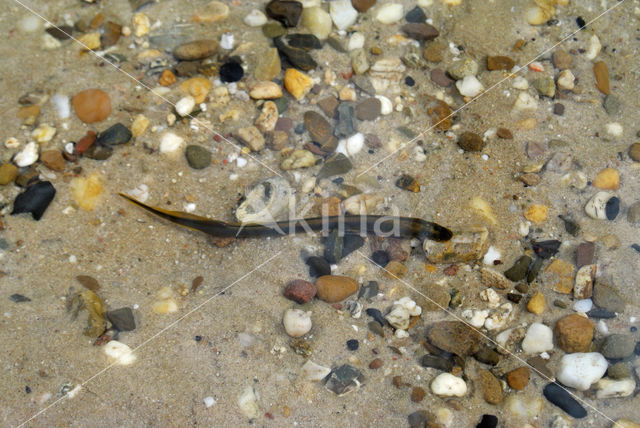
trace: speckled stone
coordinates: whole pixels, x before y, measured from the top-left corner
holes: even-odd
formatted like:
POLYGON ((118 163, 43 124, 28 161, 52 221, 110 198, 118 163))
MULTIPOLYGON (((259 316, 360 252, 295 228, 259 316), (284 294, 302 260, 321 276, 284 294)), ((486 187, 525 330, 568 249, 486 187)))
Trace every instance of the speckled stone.
POLYGON ((198 145, 190 145, 186 147, 185 154, 187 161, 192 168, 197 169, 201 169, 205 168, 211 164, 211 160, 212 156, 210 151, 203 147, 198 145))

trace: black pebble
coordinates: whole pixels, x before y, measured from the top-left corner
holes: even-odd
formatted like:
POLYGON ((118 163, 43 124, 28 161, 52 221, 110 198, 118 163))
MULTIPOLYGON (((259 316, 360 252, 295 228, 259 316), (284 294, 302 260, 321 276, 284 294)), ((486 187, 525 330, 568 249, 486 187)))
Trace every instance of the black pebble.
POLYGON ((198 342, 200 342, 202 340, 202 336, 198 335, 195 336, 195 341, 198 342))
POLYGON ((616 313, 602 308, 599 308, 595 307, 586 313, 586 314, 589 318, 604 319, 610 319, 616 317, 616 313))
POLYGON ((99 134, 96 139, 95 144, 106 146, 117 145, 127 143, 131 139, 132 135, 131 131, 127 127, 121 123, 116 123, 116 124, 107 129, 99 134))
POLYGON ((343 258, 350 254, 364 245, 365 240, 362 236, 353 234, 345 234, 343 239, 342 258, 343 258))
POLYGON ((547 240, 545 241, 532 241, 532 246, 534 251, 540 258, 545 259, 549 259, 557 253, 560 246, 561 242, 557 240, 547 240))
POLYGON ((605 211, 607 219, 611 221, 615 219, 617 216, 619 212, 620 206, 620 200, 619 198, 614 196, 610 198, 607 202, 605 206, 605 211))
POLYGON ((636 252, 640 253, 640 245, 635 243, 631 245, 631 248, 635 250, 636 252))
POLYGON ((390 260, 390 256, 389 255, 386 251, 382 250, 378 250, 373 253, 371 257, 375 264, 376 264, 383 267, 387 265, 388 264, 390 260))
POLYGON ((583 28, 586 24, 585 20, 581 17, 580 16, 576 18, 576 22, 579 28, 583 28))
POLYGON ((25 387, 25 393, 29 394, 30 392, 31 394, 32 390, 28 385, 26 386, 25 387))
POLYGON ((317 277, 331 274, 331 269, 330 265, 328 261, 322 257, 312 256, 307 259, 306 263, 309 267, 309 273, 311 277, 317 277))
POLYGON ((220 78, 222 82, 236 82, 242 79, 243 75, 244 75, 244 71, 241 65, 236 62, 229 62, 224 64, 220 68, 219 72, 220 74, 220 78))
POLYGON ((630 329, 631 332, 636 332, 637 330, 638 329, 634 326, 631 326, 630 329))
POLYGON ((12 301, 16 303, 28 302, 32 300, 31 299, 27 297, 20 294, 13 294, 8 298, 12 301))
POLYGON ((354 339, 351 339, 346 342, 347 346, 347 348, 351 351, 355 351, 359 348, 359 344, 358 340, 354 339))
POLYGON ((303 134, 305 130, 304 126, 301 122, 300 124, 296 125, 294 129, 294 132, 299 135, 303 134))
POLYGON ((379 288, 378 282, 374 281, 370 281, 365 285, 359 288, 358 295, 358 299, 362 298, 366 299, 370 299, 374 297, 378 294, 379 288))
POLYGON ((344 182, 344 178, 343 177, 339 177, 337 178, 332 180, 332 182, 339 185, 343 183, 344 182))
POLYGON ((560 103, 556 103, 553 107, 553 112, 554 114, 559 116, 563 116, 565 111, 565 107, 564 105, 560 103))
POLYGON ((521 294, 513 293, 508 293, 507 295, 507 299, 517 304, 520 302, 523 296, 521 294))
POLYGON ((136 327, 135 321, 132 309, 128 307, 123 307, 106 313, 107 318, 113 325, 118 331, 133 331, 136 327))
POLYGON ((476 425, 476 428, 494 428, 497 426, 498 422, 498 418, 494 415, 483 414, 481 421, 476 425))
POLYGON ((418 6, 416 6, 407 13, 405 17, 406 21, 412 23, 423 23, 426 21, 427 17, 423 10, 418 6))
POLYGON ((17 196, 14 202, 14 206, 11 215, 23 213, 31 213, 33 218, 36 220, 40 219, 55 196, 56 191, 52 184, 48 181, 41 181, 30 186, 22 193, 17 196))
POLYGON ((561 409, 574 418, 580 419, 587 416, 587 411, 563 388, 554 382, 549 384, 544 388, 543 393, 546 399, 561 409))
POLYGON ((410 87, 413 87, 415 85, 415 81, 411 76, 407 76, 406 78, 405 76, 405 84, 410 87))
POLYGON ((634 354, 636 355, 640 355, 640 342, 637 342, 635 347, 634 350, 634 354))
POLYGON ((368 308, 365 313, 371 317, 382 326, 384 326, 386 322, 380 310, 373 308, 368 308))
POLYGON ((418 410, 408 415, 408 423, 410 428, 421 428, 427 426, 429 418, 429 413, 424 410, 418 410))

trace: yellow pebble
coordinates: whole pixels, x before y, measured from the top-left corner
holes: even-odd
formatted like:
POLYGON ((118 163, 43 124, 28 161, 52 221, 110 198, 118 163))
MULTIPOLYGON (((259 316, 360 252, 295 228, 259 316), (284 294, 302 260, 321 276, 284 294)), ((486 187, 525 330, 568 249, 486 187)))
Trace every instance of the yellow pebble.
POLYGON ((103 191, 102 178, 100 174, 94 171, 88 178, 81 177, 77 177, 71 180, 70 185, 72 196, 74 200, 80 208, 89 211, 93 210, 99 199, 99 198, 103 191))
POLYGON ((595 188, 603 190, 619 190, 620 178, 619 173, 616 169, 610 168, 606 168, 600 171, 592 183, 595 188))
POLYGON ((540 223, 544 222, 547 218, 548 214, 548 207, 544 205, 535 204, 532 205, 525 211, 524 216, 526 219, 534 223, 540 223))
POLYGON ((293 68, 288 68, 285 73, 284 80, 285 88, 298 100, 302 99, 311 89, 313 85, 311 78, 307 75, 293 68))
POLYGON ((100 48, 101 44, 100 39, 100 32, 93 32, 91 33, 87 33, 77 38, 77 41, 81 44, 83 49, 94 50, 100 48))
POLYGON ((208 79, 201 77, 195 77, 184 81, 180 84, 180 88, 184 91, 188 93, 193 96, 197 104, 204 102, 209 93, 211 86, 211 84, 208 79))
POLYGON ((150 124, 150 120, 140 113, 139 115, 137 115, 132 124, 131 129, 132 135, 135 137, 142 135, 146 130, 150 124))
POLYGON ((497 225, 497 220, 495 216, 492 212, 490 205, 483 199, 477 196, 471 200, 470 206, 480 214, 492 224, 497 225))
POLYGON ((168 298, 163 300, 155 302, 152 307, 152 309, 155 313, 162 314, 172 313, 177 312, 178 306, 174 299, 168 298))
POLYGON ((527 305, 527 310, 532 313, 536 314, 540 314, 544 312, 545 308, 545 297, 541 292, 536 292, 530 299, 527 305))

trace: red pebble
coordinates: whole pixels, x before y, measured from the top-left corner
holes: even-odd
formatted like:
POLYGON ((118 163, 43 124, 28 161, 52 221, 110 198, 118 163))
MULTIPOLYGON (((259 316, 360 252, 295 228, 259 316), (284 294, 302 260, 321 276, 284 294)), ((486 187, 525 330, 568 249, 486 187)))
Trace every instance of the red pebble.
POLYGON ((292 300, 300 304, 303 304, 308 302, 316 295, 317 289, 314 284, 304 280, 298 279, 288 283, 283 293, 284 297, 288 299, 292 300))
POLYGON ((454 276, 456 275, 458 270, 458 266, 454 264, 449 266, 444 270, 444 274, 448 276, 454 276))
POLYGON ((84 153, 91 145, 93 145, 96 139, 96 133, 92 131, 88 131, 86 135, 79 140, 77 142, 75 146, 73 154, 76 155, 80 155, 84 153))

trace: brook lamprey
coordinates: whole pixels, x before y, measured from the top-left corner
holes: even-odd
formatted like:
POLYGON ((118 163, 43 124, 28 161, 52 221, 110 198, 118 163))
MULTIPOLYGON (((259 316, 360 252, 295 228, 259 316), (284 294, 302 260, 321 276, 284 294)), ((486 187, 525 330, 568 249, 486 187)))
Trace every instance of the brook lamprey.
POLYGON ((298 220, 287 220, 264 224, 246 224, 225 222, 183 212, 167 210, 147 205, 126 194, 119 193, 119 195, 136 205, 158 216, 178 225, 206 233, 215 237, 234 237, 238 238, 255 237, 280 236, 289 234, 325 231, 340 228, 346 233, 358 233, 377 234, 409 239, 414 238, 421 240, 429 239, 442 242, 451 239, 452 232, 443 226, 417 218, 367 215, 352 215, 306 218, 298 220))

